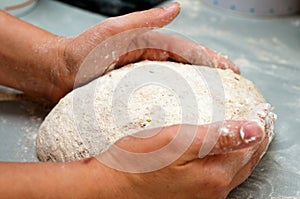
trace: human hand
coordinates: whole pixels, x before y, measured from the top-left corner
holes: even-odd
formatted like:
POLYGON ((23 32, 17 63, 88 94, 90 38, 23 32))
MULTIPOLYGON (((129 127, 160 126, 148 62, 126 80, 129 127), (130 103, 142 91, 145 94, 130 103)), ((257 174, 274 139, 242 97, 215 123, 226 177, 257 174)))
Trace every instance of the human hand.
POLYGON ((249 123, 245 121, 226 121, 223 126, 219 123, 199 126, 185 125, 176 125, 164 128, 154 136, 152 131, 138 133, 138 135, 122 138, 115 145, 97 157, 74 162, 62 163, 39 162, 35 163, 15 163, 9 162, 0 164, 1 171, 0 176, 0 189, 1 197, 8 198, 42 198, 46 196, 50 198, 96 198, 107 199, 114 198, 123 199, 127 198, 160 199, 177 199, 207 198, 211 199, 225 198, 229 191, 246 179, 250 174, 264 152, 270 139, 256 123, 249 123), (121 156, 115 146, 133 154, 137 158, 139 154, 146 155, 142 162, 140 158, 130 159, 125 156, 121 156), (215 146, 208 154, 199 154, 208 156, 202 158, 197 157, 204 144, 215 146), (205 137, 221 133, 216 146, 214 140, 205 137), (220 127, 226 127, 230 134, 224 135, 225 129, 220 127), (154 152, 159 152, 158 156, 150 156, 154 152), (240 137, 241 127, 245 137, 240 137), (152 135, 146 139, 140 137, 152 135), (145 169, 149 172, 137 172, 145 169), (161 167, 157 170, 157 163, 161 167), (180 127, 182 131, 178 132, 180 127), (244 142, 248 140, 253 142, 244 142))
POLYGON ((151 28, 158 27, 162 27, 168 24, 178 15, 180 8, 178 3, 173 3, 168 6, 163 8, 156 8, 145 11, 133 13, 118 17, 110 18, 89 29, 76 37, 68 38, 57 37, 60 48, 60 54, 61 60, 59 65, 55 70, 54 86, 49 98, 54 101, 58 100, 68 92, 74 88, 74 82, 77 81, 75 86, 84 84, 112 69, 126 64, 135 62, 146 59, 164 61, 170 59, 174 61, 223 68, 230 68, 239 74, 239 69, 230 61, 226 58, 216 53, 201 45, 177 36, 164 34, 157 32, 150 31, 151 28), (78 81, 78 73, 81 69, 83 62, 90 53, 99 45, 102 45, 97 52, 97 56, 94 60, 100 62, 95 69, 94 65, 85 70, 84 79, 78 81), (118 52, 116 56, 106 61, 106 55, 112 54, 112 52, 117 51, 121 44, 122 50, 118 52), (133 35, 143 32, 142 36, 133 37, 133 35), (131 52, 128 46, 138 44, 138 46, 133 46, 131 52), (128 41, 127 35, 130 35, 130 40, 128 41), (112 42, 111 38, 114 38, 112 42), (107 45, 104 45, 105 41, 107 45))
POLYGON ((264 130, 255 123, 244 121, 227 121, 223 124, 217 123, 210 125, 195 126, 187 125, 176 125, 169 127, 163 128, 160 132, 149 138, 133 137, 126 137, 118 141, 114 147, 96 157, 99 161, 108 167, 113 175, 112 179, 118 179, 109 185, 117 190, 122 189, 122 194, 111 196, 117 198, 170 198, 174 199, 209 198, 225 198, 232 189, 244 181, 249 175, 258 162, 265 151, 269 141, 269 137, 265 135, 264 130), (211 134, 219 133, 224 127, 228 129, 231 134, 220 134, 216 144, 213 139, 205 138, 211 134), (202 146, 207 144, 214 146, 209 154, 200 154, 201 156, 208 155, 203 158, 199 158, 199 152, 202 146), (165 161, 178 155, 179 152, 183 152, 182 156, 157 170, 156 163, 166 163, 165 161), (192 142, 186 151, 181 151, 183 146, 191 138, 192 142), (124 151, 120 153, 118 147, 128 152, 135 154, 133 157, 124 155, 124 151), (165 148, 167 145, 167 150, 160 151, 160 155, 153 157, 151 153, 165 148), (145 159, 139 159, 137 154, 146 154, 145 159), (181 133, 184 139, 178 134, 179 128, 183 128, 181 133), (253 142, 248 142, 252 137, 256 138, 253 142), (195 134, 189 129, 197 129, 195 134), (244 137, 241 137, 241 131, 244 132, 244 137), (148 172, 138 172, 143 170, 148 172), (149 170, 152 166, 153 170, 149 170))
POLYGON ((76 86, 87 83, 97 77, 112 69, 131 63, 146 59, 153 60, 172 60, 174 61, 223 68, 230 68, 239 74, 239 69, 228 59, 218 54, 199 44, 193 42, 181 37, 151 31, 153 28, 162 27, 168 24, 178 15, 180 8, 178 3, 172 3, 168 7, 160 8, 156 8, 145 11, 133 13, 123 16, 110 18, 89 29, 78 36, 72 37, 62 37, 58 36, 20 20, 4 12, 0 12, 0 28, 3 27, 0 36, 0 58, 0 84, 21 90, 27 95, 41 97, 57 102, 62 97, 76 86), (94 61, 101 62, 97 65, 91 64, 88 69, 83 71, 88 73, 85 78, 81 79, 82 65, 86 58, 94 49, 99 50, 94 53, 98 55, 94 61), (112 55, 110 59, 106 59, 106 55, 112 55), (116 56, 112 56, 114 52, 118 52, 116 56))

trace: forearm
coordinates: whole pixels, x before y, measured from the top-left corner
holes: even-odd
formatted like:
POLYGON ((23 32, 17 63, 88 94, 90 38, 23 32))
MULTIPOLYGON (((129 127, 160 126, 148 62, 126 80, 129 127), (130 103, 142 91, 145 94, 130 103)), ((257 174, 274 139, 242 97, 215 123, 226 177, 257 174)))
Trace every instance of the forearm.
POLYGON ((1 11, 0 12, 0 84, 21 90, 29 94, 49 98, 53 89, 51 74, 59 65, 60 60, 58 60, 58 53, 60 53, 59 47, 57 41, 59 37, 20 20, 1 11))
POLYGON ((4 198, 21 198, 25 199, 28 198, 32 199, 37 198, 37 199, 44 198, 66 199, 71 198, 99 198, 103 199, 110 198, 115 198, 120 195, 116 189, 122 190, 120 187, 122 179, 117 179, 115 173, 118 172, 106 167, 96 160, 94 159, 89 159, 85 161, 69 163, 0 163, 0 195, 4 198))

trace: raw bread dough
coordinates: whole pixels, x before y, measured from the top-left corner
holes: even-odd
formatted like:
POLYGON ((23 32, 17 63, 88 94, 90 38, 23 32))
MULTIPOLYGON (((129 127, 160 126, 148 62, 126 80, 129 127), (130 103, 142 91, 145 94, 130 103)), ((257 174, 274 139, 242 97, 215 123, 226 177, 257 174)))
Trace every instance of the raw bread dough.
POLYGON ((228 119, 243 120, 250 118, 259 120, 269 134, 273 133, 274 116, 267 118, 270 111, 270 107, 252 82, 229 70, 216 69, 202 66, 196 66, 167 62, 144 61, 128 65, 105 75, 82 87, 76 89, 60 100, 41 125, 37 138, 37 154, 41 161, 72 161, 86 158, 97 155, 106 150, 116 141, 124 136, 138 132, 144 129, 183 123, 202 124, 228 119), (252 110, 256 110, 262 103, 266 104, 253 114, 252 110), (261 114, 263 108, 265 115, 261 114))

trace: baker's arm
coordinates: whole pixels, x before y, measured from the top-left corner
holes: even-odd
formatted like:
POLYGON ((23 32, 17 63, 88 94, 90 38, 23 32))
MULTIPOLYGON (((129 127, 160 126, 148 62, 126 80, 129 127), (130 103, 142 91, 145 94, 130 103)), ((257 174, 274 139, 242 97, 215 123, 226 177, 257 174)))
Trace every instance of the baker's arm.
MULTIPOLYGON (((180 8, 179 3, 172 3, 165 7, 161 8, 156 8, 141 12, 137 12, 122 16, 110 18, 94 26, 77 36, 73 37, 61 37, 53 34, 20 20, 1 11, 0 12, 0 84, 18 89, 28 94, 43 97, 56 102, 67 93, 73 89, 76 76, 80 66, 89 53, 98 46, 112 37, 130 30, 158 27, 162 27, 168 24, 178 15, 180 8)), ((230 68, 238 73, 239 69, 228 59, 209 49, 199 44, 189 42, 184 39, 162 34, 153 33, 151 31, 143 37, 139 38, 145 43, 149 43, 153 48, 143 48, 139 50, 122 54, 113 61, 117 67, 130 63, 145 59, 161 61, 171 59, 176 61, 222 68, 230 68), (155 48, 164 46, 164 49, 155 48)), ((102 67, 88 72, 92 74, 90 78, 79 84, 83 84, 102 74, 106 69, 105 63, 102 67)), ((111 50, 113 52, 116 45, 112 45, 105 48, 106 51, 111 50)), ((121 40, 117 45, 123 45, 127 48, 125 40, 121 40)))
POLYGON ((77 162, 67 163, 0 163, 0 194, 2 198, 10 199, 15 198, 23 198, 38 199, 42 198, 69 199, 93 198, 108 199, 114 198, 123 199, 140 199, 163 199, 167 198, 178 199, 203 198, 224 198, 235 187, 245 180, 258 162, 268 143, 268 139, 265 135, 263 129, 255 123, 251 123, 244 121, 225 121, 227 122, 201 126, 181 125, 175 125, 161 129, 157 134, 153 135, 151 131, 146 138, 129 136, 121 139, 116 144, 119 148, 134 153, 141 153, 150 155, 142 162, 138 157, 132 161, 119 155, 113 146, 105 152, 96 157, 77 162), (199 151, 204 144, 213 146, 213 155, 209 155, 203 158, 199 158, 199 151), (179 158, 169 162, 161 167, 155 167, 155 163, 159 163, 162 159, 167 159, 179 153, 183 152, 179 158), (154 167, 146 172, 139 172, 131 173, 124 168, 132 168, 140 171, 140 166, 149 168, 152 164, 154 167), (220 134, 217 141, 208 138, 220 133, 222 128, 227 128, 229 134, 220 134), (180 128, 187 139, 174 141, 178 135, 180 128), (168 150, 162 150, 160 155, 153 158, 150 153, 164 148, 168 150), (188 139, 192 140, 188 147, 182 148, 188 139), (121 167, 124 171, 117 171, 121 167), (173 143, 170 148, 169 142, 173 143), (247 141, 250 137, 251 142, 247 141))
POLYGON ((53 81, 55 71, 57 66, 60 65, 59 60, 60 54, 59 47, 56 41, 57 36, 18 19, 0 10, 0 84, 18 89, 29 94, 49 98, 53 89, 54 89, 55 85, 53 81))
POLYGON ((92 29, 83 37, 82 35, 72 38, 68 38, 60 37, 18 19, 0 10, 0 84, 18 89, 28 94, 43 97, 51 100, 56 101, 63 96, 73 88, 74 80, 79 66, 85 57, 98 43, 91 43, 92 35, 100 35, 102 40, 96 41, 100 43, 107 38, 121 31, 142 27, 161 27, 169 23, 176 17, 179 12, 179 5, 176 3, 164 8, 157 8, 142 12, 130 14, 126 17, 111 19, 101 23, 92 29), (75 51, 70 58, 70 54, 66 51, 67 47, 75 51), (76 57, 76 63, 72 62, 74 57, 76 57), (78 50, 82 51, 78 55, 78 50), (79 46, 78 41, 82 42, 79 46), (119 28, 119 24, 123 24, 119 28))
POLYGON ((83 199, 102 198, 107 199, 112 198, 116 198, 121 195, 124 190, 126 183, 123 183, 124 180, 122 175, 117 175, 118 172, 105 166, 95 159, 91 158, 83 161, 68 163, 14 163, 0 163, 0 190, 1 198, 11 199, 15 198, 30 199, 37 199, 46 198, 61 199, 78 198, 83 199))

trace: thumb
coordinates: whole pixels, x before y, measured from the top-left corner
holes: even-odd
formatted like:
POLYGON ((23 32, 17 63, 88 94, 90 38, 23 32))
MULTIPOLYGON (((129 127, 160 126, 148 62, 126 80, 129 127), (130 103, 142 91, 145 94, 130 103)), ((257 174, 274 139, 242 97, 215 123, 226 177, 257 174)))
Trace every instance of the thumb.
POLYGON ((124 137, 118 141, 105 152, 97 156, 97 159, 108 166, 117 170, 134 173, 142 173, 157 170, 165 167, 171 164, 177 160, 180 162, 188 162, 203 156, 214 154, 221 154, 251 146, 261 141, 264 136, 264 131, 256 123, 244 121, 227 121, 223 123, 219 122, 208 125, 203 125, 199 126, 182 124, 183 125, 175 125, 167 127, 146 130, 131 136, 124 137))
POLYGON ((97 44, 106 39, 112 36, 122 32, 134 29, 143 28, 147 28, 162 27, 168 24, 175 19, 175 17, 179 14, 180 10, 180 3, 175 2, 163 7, 159 8, 155 8, 143 11, 131 13, 126 15, 116 17, 112 17, 107 19, 93 27, 89 29, 81 35, 84 37, 92 39, 92 43, 96 43, 97 44))

